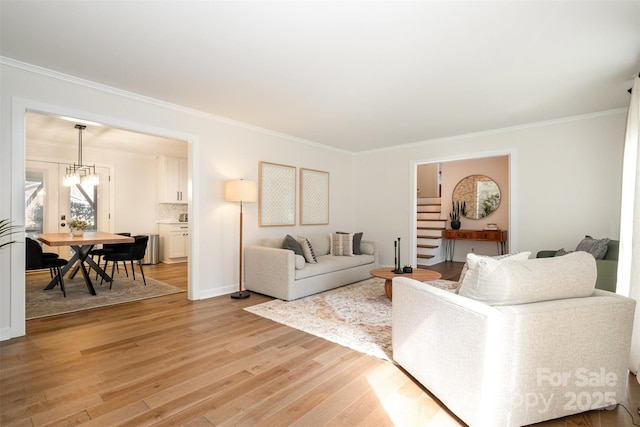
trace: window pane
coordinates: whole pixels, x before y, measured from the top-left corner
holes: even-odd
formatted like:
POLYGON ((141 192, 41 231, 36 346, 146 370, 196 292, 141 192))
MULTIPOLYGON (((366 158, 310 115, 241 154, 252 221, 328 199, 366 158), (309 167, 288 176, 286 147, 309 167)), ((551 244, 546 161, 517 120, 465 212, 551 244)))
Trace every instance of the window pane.
POLYGON ((88 231, 96 231, 97 217, 97 186, 78 184, 77 185, 70 187, 70 212, 71 218, 76 218, 87 221, 90 225, 87 228, 88 231))
POLYGON ((25 182, 25 231, 29 234, 39 234, 43 232, 44 206, 44 185, 43 181, 44 177, 44 172, 40 171, 27 171, 25 182))

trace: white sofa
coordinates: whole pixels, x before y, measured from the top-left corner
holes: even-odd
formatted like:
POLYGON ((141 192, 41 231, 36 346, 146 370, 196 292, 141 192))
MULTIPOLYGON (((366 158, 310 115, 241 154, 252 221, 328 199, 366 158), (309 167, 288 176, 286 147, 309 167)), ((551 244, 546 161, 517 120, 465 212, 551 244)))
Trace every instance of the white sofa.
POLYGON ((287 301, 296 299, 342 286, 369 278, 369 271, 377 267, 377 251, 375 242, 364 240, 360 244, 363 254, 350 256, 338 256, 330 255, 330 239, 328 234, 304 236, 309 239, 318 260, 316 264, 307 263, 303 257, 290 250, 282 249, 282 238, 263 238, 260 245, 248 246, 245 250, 245 289, 287 301))
POLYGON ((492 270, 473 274, 480 284, 475 290, 475 299, 445 291, 408 278, 394 278, 392 334, 393 356, 396 362, 421 383, 455 414, 470 426, 521 426, 608 406, 624 400, 628 374, 628 365, 635 301, 609 292, 595 289, 595 261, 580 256, 559 261, 586 265, 586 274, 580 273, 591 285, 578 284, 556 264, 536 263, 540 260, 503 261, 492 270), (506 293, 489 280, 492 275, 506 281, 516 280, 506 285, 510 290, 506 293), (515 304, 508 303, 514 298, 522 298, 523 294, 534 300, 515 304), (533 276, 531 280, 522 279, 520 274, 528 271, 533 276), (545 279, 545 271, 551 271, 550 280, 545 279), (512 268, 521 271, 514 275, 512 268))

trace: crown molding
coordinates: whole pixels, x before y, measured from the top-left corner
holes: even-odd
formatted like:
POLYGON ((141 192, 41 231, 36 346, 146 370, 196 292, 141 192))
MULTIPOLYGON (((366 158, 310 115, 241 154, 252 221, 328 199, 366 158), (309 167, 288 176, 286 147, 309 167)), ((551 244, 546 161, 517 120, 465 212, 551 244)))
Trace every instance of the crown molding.
POLYGON ((505 133, 527 129, 537 128, 583 120, 606 116, 612 116, 622 114, 627 114, 629 108, 625 107, 616 109, 567 117, 562 118, 530 123, 526 124, 471 133, 409 143, 376 149, 363 151, 356 153, 359 155, 369 154, 392 151, 402 149, 414 148, 437 143, 449 142, 453 142, 471 138, 505 133))
POLYGON ((226 124, 243 128, 276 137, 286 139, 290 141, 326 150, 334 151, 339 153, 353 155, 353 152, 286 134, 235 120, 179 105, 135 93, 70 75, 35 65, 16 60, 5 56, 0 56, 0 64, 8 67, 77 85, 133 100, 155 106, 168 109, 189 115, 226 124))

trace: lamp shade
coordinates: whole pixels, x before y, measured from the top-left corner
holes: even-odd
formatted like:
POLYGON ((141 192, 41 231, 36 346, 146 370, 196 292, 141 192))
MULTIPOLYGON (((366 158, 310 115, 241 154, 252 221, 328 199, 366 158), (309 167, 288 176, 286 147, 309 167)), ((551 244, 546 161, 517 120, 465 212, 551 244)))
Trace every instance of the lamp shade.
POLYGON ((225 200, 231 202, 256 202, 257 198, 257 182, 240 179, 236 180, 227 180, 225 184, 225 200))

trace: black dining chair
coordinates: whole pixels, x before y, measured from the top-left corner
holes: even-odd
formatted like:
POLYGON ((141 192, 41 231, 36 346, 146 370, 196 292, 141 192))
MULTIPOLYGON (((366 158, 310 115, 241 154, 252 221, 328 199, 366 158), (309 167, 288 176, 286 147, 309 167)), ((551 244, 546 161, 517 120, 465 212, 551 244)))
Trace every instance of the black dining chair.
POLYGON ((144 257, 149 238, 149 235, 140 235, 136 236, 133 236, 135 240, 134 243, 125 244, 121 244, 123 250, 116 252, 108 253, 104 255, 105 263, 105 270, 106 270, 108 262, 113 262, 111 272, 111 279, 110 288, 111 290, 114 279, 114 274, 115 264, 120 261, 127 262, 125 261, 130 261, 133 278, 135 281, 135 271, 133 261, 137 261, 142 275, 144 283, 146 287, 146 281, 142 265, 142 260, 144 257))
POLYGON ((45 255, 43 252, 42 247, 34 240, 28 237, 25 239, 26 261, 26 271, 31 271, 35 270, 48 269, 52 272, 55 272, 57 281, 63 293, 63 296, 66 297, 66 292, 61 268, 65 266, 68 261, 57 256, 57 254, 49 255, 45 255))
MULTIPOLYGON (((96 255, 98 257, 97 264, 100 265, 101 259, 105 255, 109 253, 118 252, 123 252, 129 249, 125 246, 128 244, 103 244, 101 249, 94 249, 89 252, 89 254, 93 259, 96 255)), ((124 233, 116 233, 116 234, 129 237, 131 236, 131 233, 126 232, 124 233)), ((126 263, 123 263, 126 274, 128 278, 128 272, 127 268, 126 263)), ((116 267, 119 273, 119 268, 116 262, 116 267)), ((103 269, 106 270, 106 261, 103 269)), ((98 273, 96 273, 96 281, 98 277, 98 273)))

